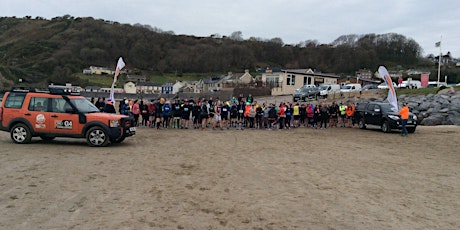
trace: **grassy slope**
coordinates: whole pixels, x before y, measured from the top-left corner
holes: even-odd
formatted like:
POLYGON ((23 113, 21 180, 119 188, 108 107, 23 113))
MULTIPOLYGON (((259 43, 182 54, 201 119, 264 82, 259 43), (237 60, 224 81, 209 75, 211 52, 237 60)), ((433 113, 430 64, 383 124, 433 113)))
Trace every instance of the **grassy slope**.
MULTIPOLYGON (((196 81, 205 78, 207 78, 212 75, 189 74, 185 74, 179 77, 172 74, 166 74, 164 75, 154 75, 150 76, 150 82, 158 84, 163 84, 167 82, 172 82, 173 84, 176 80, 187 81, 196 81)), ((113 80, 113 76, 107 75, 87 75, 80 73, 75 75, 76 76, 81 79, 87 81, 89 86, 93 86, 110 87, 113 80)), ((122 75, 117 83, 124 82, 122 75)))

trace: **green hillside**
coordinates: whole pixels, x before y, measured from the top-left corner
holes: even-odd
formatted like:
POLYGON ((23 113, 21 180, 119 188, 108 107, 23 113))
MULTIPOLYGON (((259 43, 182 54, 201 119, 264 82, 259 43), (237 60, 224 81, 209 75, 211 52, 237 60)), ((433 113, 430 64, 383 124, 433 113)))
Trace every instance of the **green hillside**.
MULTIPOLYGON (((436 66, 433 60, 421 57, 422 50, 416 41, 397 34, 343 35, 330 44, 320 44, 311 40, 300 44, 292 45, 283 44, 282 39, 276 38, 267 40, 255 38, 245 40, 228 37, 218 38, 175 35, 171 32, 165 32, 147 25, 131 25, 91 18, 75 18, 67 15, 49 20, 41 18, 24 18, 4 17, 0 18, 0 73, 5 79, 6 85, 23 80, 23 84, 43 86, 51 82, 61 84, 68 82, 82 86, 91 85, 109 86, 111 81, 110 76, 98 78, 82 75, 82 70, 92 65, 114 68, 118 58, 122 56, 126 63, 126 68, 137 74, 143 74, 156 83, 162 83, 176 79, 191 80, 229 72, 242 72, 247 68, 254 74, 258 68, 272 67, 289 68, 312 68, 319 72, 343 75, 354 75, 356 71, 363 68, 375 70, 382 64, 391 70, 404 70, 412 68, 420 69, 436 73, 436 66)), ((457 81, 458 69, 445 66, 442 75, 449 75, 449 81, 457 81)))

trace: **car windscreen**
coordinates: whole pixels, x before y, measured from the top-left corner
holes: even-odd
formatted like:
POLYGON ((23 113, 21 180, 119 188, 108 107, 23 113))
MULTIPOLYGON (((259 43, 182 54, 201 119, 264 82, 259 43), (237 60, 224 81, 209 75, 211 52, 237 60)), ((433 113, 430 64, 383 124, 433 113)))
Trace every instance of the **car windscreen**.
POLYGON ((300 88, 294 91, 298 92, 307 92, 310 90, 307 88, 300 88))
POLYGON ((387 113, 392 112, 396 112, 392 109, 393 107, 389 104, 381 104, 380 106, 383 112, 387 113))
POLYGON ((98 108, 93 104, 91 102, 84 98, 80 98, 76 99, 70 99, 71 103, 78 109, 78 111, 85 113, 89 113, 100 112, 98 108))

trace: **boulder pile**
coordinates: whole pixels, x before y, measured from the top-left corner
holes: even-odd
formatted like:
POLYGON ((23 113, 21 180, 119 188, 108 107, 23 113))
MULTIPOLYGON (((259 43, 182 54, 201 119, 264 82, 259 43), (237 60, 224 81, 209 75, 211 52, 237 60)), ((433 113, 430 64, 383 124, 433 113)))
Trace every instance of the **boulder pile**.
POLYGON ((460 91, 455 93, 429 94, 428 95, 410 96, 402 95, 398 97, 398 102, 406 102, 412 112, 418 116, 419 124, 424 125, 430 126, 439 125, 460 125, 460 91))
MULTIPOLYGON (((418 116, 418 123, 421 125, 431 126, 440 125, 460 125, 460 91, 455 92, 449 91, 442 91, 438 94, 418 95, 398 95, 398 104, 401 106, 402 103, 407 103, 410 110, 413 113, 418 116)), ((386 95, 381 95, 385 98, 374 99, 376 98, 366 99, 361 99, 361 101, 372 100, 383 101, 386 99, 386 95)))

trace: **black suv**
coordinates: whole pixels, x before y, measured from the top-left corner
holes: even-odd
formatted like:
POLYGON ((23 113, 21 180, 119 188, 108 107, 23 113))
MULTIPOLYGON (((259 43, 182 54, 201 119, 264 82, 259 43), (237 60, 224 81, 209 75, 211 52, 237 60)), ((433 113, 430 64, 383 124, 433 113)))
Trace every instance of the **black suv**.
POLYGON ((319 88, 315 87, 303 87, 296 90, 295 91, 293 95, 293 100, 294 102, 301 101, 305 101, 308 99, 317 99, 320 93, 320 92, 319 88))
MULTIPOLYGON (((379 128, 385 133, 389 132, 393 129, 401 129, 401 121, 400 116, 397 111, 393 111, 392 107, 389 103, 373 102, 366 102, 358 104, 355 110, 354 117, 356 122, 358 122, 359 128, 364 129, 370 126, 374 126, 379 128)), ((408 121, 406 126, 408 133, 414 133, 416 129, 417 125, 417 118, 414 114, 410 113, 408 121)))

